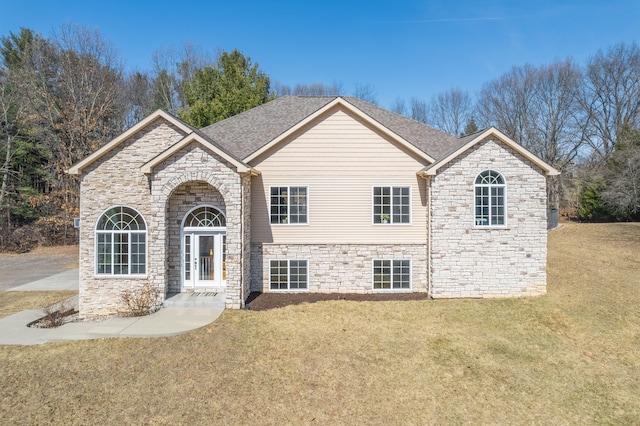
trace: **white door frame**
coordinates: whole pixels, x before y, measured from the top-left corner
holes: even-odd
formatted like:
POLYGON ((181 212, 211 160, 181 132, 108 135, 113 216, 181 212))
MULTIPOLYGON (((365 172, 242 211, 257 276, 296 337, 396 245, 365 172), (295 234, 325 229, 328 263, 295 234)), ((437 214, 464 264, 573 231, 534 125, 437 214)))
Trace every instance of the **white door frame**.
POLYGON ((182 287, 187 289, 204 288, 220 288, 226 286, 226 270, 225 247, 226 231, 219 228, 199 228, 196 230, 187 229, 182 231, 182 258, 181 267, 182 287), (202 237, 212 237, 212 259, 207 256, 202 256, 202 250, 206 250, 206 248, 201 248, 202 237), (210 275, 214 279, 207 279, 205 275, 210 275), (186 268, 189 268, 189 274, 187 274, 186 268))
MULTIPOLYGON (((180 252, 181 260, 180 264, 181 288, 186 289, 209 288, 226 288, 226 226, 186 226, 186 220, 192 212, 203 207, 215 210, 224 216, 222 210, 214 206, 208 205, 198 205, 189 211, 183 218, 181 229, 181 248, 180 252), (201 256, 200 244, 203 237, 213 237, 211 252, 212 258, 201 256), (213 279, 202 278, 206 275, 210 275, 213 279)), ((226 217, 221 224, 226 225, 226 217)))

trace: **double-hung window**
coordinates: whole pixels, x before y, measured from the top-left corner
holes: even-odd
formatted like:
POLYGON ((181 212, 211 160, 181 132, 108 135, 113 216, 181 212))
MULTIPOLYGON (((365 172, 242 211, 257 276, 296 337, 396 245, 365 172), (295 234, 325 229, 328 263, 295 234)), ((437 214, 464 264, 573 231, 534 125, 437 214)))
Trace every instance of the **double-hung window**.
POLYGON ((307 187, 301 186, 279 186, 270 188, 270 224, 308 224, 308 194, 307 187))
POLYGON ((486 170, 479 174, 475 181, 475 226, 502 226, 506 225, 506 187, 504 177, 498 172, 491 170, 486 170))
POLYGON ((124 206, 118 206, 107 210, 98 220, 96 228, 96 263, 95 270, 97 275, 146 275, 146 238, 147 234, 146 227, 143 217, 134 209, 124 206))
POLYGON ((306 290, 308 287, 308 260, 270 260, 270 290, 306 290))
POLYGON ((410 187, 382 186, 377 186, 373 188, 373 224, 385 224, 389 223, 398 224, 406 224, 410 223, 410 202, 411 194, 410 187))
POLYGON ((400 289, 411 289, 411 260, 391 260, 377 259, 373 261, 373 289, 378 290, 391 289, 389 290, 400 289))

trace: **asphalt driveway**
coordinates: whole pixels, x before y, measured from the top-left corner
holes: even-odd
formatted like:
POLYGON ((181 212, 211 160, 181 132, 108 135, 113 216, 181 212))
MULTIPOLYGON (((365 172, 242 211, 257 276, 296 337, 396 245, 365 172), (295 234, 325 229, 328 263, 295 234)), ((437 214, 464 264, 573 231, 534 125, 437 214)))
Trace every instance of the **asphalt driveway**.
POLYGON ((0 291, 4 291, 10 288, 20 285, 33 282, 78 267, 78 246, 64 246, 60 247, 54 247, 40 248, 29 253, 18 254, 8 253, 0 253, 0 291))

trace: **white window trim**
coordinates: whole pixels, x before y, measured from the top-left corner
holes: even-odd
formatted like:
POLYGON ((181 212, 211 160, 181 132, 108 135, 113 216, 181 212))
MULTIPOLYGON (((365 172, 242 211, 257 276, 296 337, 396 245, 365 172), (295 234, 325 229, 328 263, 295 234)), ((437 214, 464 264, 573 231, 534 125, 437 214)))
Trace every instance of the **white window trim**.
POLYGON ((413 289, 413 263, 411 259, 384 258, 376 258, 371 260, 371 287, 373 292, 411 292, 413 289), (374 287, 375 271, 375 261, 391 261, 391 289, 378 289, 374 287), (393 261, 409 261, 409 288, 393 288, 393 261))
POLYGON ((310 222, 310 206, 309 202, 310 198, 309 192, 309 186, 305 185, 270 185, 268 189, 268 210, 269 226, 308 226, 310 222), (306 205, 307 209, 306 216, 306 222, 294 223, 289 222, 285 223, 271 223, 271 189, 274 188, 284 188, 284 187, 288 188, 287 193, 287 207, 289 212, 291 204, 290 200, 291 192, 290 188, 294 187, 305 188, 306 190, 306 205))
MULTIPOLYGON (((507 199, 508 191, 507 180, 504 173, 497 169, 483 169, 474 178, 473 192, 472 213, 473 229, 483 230, 490 229, 508 229, 508 197, 507 199), (495 187, 502 186, 504 189, 504 224, 498 225, 491 224, 487 225, 476 225, 476 187, 495 187), (490 171, 498 173, 502 176, 505 184, 499 185, 500 184, 490 185, 479 185, 475 183, 479 175, 487 171, 490 171)), ((491 204, 489 207, 489 213, 491 210, 491 204)), ((489 198, 491 201, 491 194, 489 194, 489 198)))
POLYGON ((310 286, 309 259, 270 259, 267 264, 268 268, 269 283, 268 284, 269 292, 308 292, 310 286), (306 262, 307 270, 307 288, 290 289, 290 276, 291 270, 290 263, 291 261, 306 262), (276 261, 287 261, 287 281, 288 289, 272 289, 271 284, 271 263, 276 261))
POLYGON ((380 185, 373 185, 371 189, 371 224, 375 226, 411 226, 412 222, 413 204, 412 185, 387 185, 382 184, 380 185), (375 199, 375 189, 381 187, 387 187, 391 189, 391 199, 393 202, 393 188, 409 188, 409 222, 404 223, 400 222, 400 223, 393 222, 393 204, 391 204, 391 213, 390 217, 391 221, 388 223, 376 223, 374 219, 375 199))
MULTIPOLYGON (((96 221, 94 227, 94 257, 93 274, 94 278, 103 279, 116 279, 123 278, 142 279, 148 277, 149 265, 149 257, 148 253, 149 249, 149 237, 148 226, 144 217, 141 212, 137 209, 128 205, 113 205, 101 212, 96 221), (134 274, 130 273, 126 274, 115 274, 112 262, 112 273, 98 273, 98 234, 112 234, 112 255, 113 257, 114 232, 110 231, 98 230, 97 227, 100 220, 106 212, 114 208, 120 208, 122 207, 126 207, 138 213, 145 226, 145 231, 128 231, 129 236, 133 233, 141 234, 145 234, 145 273, 141 274, 134 274)), ((128 258, 131 259, 131 251, 132 245, 129 238, 128 251, 128 258)), ((129 270, 131 270, 131 265, 129 262, 129 270)))

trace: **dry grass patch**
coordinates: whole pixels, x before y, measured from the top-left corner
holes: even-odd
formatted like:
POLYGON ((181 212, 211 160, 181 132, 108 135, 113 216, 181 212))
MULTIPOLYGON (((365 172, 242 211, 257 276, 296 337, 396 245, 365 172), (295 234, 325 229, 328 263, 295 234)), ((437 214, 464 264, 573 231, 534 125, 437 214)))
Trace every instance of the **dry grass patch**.
POLYGON ((77 294, 77 291, 30 291, 26 292, 12 291, 7 292, 0 292, 0 318, 9 316, 24 310, 39 309, 65 300, 77 294))
POLYGON ((550 234, 549 293, 546 297, 510 300, 463 300, 376 302, 332 301, 298 305, 267 311, 226 311, 217 322, 187 335, 170 338, 70 342, 31 347, 0 347, 0 418, 7 423, 53 423, 246 424, 587 424, 591 423, 634 424, 640 419, 640 330, 638 278, 640 271, 640 224, 600 225, 569 224, 550 234))

